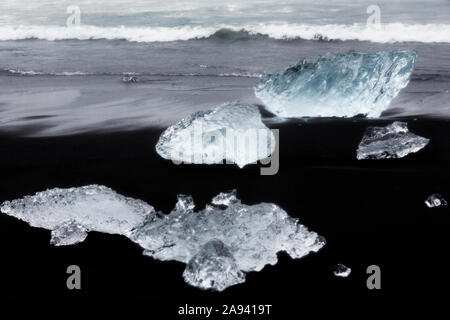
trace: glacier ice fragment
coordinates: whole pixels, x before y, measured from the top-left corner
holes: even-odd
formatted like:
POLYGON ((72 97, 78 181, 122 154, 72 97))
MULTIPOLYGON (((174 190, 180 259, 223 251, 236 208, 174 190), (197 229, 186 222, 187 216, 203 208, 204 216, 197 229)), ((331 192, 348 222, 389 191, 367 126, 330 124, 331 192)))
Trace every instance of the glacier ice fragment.
POLYGON ((220 290, 245 281, 245 272, 261 270, 267 264, 276 265, 278 251, 285 251, 293 258, 300 258, 323 247, 326 241, 315 232, 309 230, 275 204, 265 203, 245 205, 237 198, 235 190, 217 195, 210 205, 199 211, 194 211, 195 205, 192 197, 180 194, 174 209, 168 214, 157 212, 148 204, 140 200, 125 197, 104 186, 91 185, 83 187, 64 189, 57 188, 39 192, 35 195, 11 201, 6 201, 0 206, 0 210, 6 214, 28 222, 31 226, 44 228, 52 231, 52 245, 68 245, 83 241, 89 231, 95 231, 125 235, 144 249, 144 254, 162 261, 173 260, 188 264, 183 275, 187 283, 203 289, 220 290))
POLYGON ((213 198, 211 202, 214 205, 218 206, 222 205, 224 206, 228 206, 233 203, 235 203, 239 201, 237 198, 236 194, 236 190, 233 190, 229 192, 222 192, 218 195, 213 198))
POLYGON ((332 267, 333 271, 333 272, 336 277, 347 277, 349 276, 351 272, 351 268, 348 267, 342 264, 338 264, 332 267))
POLYGON ((445 206, 447 205, 447 201, 439 194, 432 194, 426 199, 425 204, 430 208, 436 207, 445 206))
POLYGON ((153 207, 140 200, 125 197, 104 186, 96 185, 89 185, 83 187, 66 189, 56 188, 37 193, 33 196, 26 196, 21 199, 10 201, 5 201, 0 207, 1 212, 27 222, 32 226, 52 230, 52 244, 63 245, 83 241, 88 231, 95 231, 114 234, 130 235, 132 229, 147 219, 155 215, 153 207))
POLYGON ((407 123, 397 121, 385 127, 368 127, 364 136, 357 149, 357 159, 376 159, 399 158, 405 157, 408 154, 417 152, 426 146, 430 140, 416 135, 408 131, 407 123))
POLYGON ((276 142, 273 133, 263 124, 258 107, 251 105, 235 102, 222 105, 208 111, 200 111, 192 114, 167 129, 162 133, 156 146, 157 153, 163 158, 182 163, 207 164, 214 164, 221 163, 225 160, 234 162, 241 168, 250 163, 254 163, 258 160, 268 158, 274 151, 276 142))
POLYGON ((408 83, 415 66, 417 55, 415 51, 391 51, 367 54, 356 52, 351 52, 344 54, 329 54, 315 58, 311 63, 304 59, 297 64, 275 74, 264 74, 257 83, 255 87, 255 94, 264 104, 269 111, 280 117, 350 117, 362 114, 372 117, 379 117, 397 95, 408 83))
POLYGON ((245 282, 245 273, 239 269, 233 256, 230 251, 222 241, 218 240, 211 240, 204 245, 198 253, 194 255, 188 263, 184 272, 183 277, 186 282, 191 285, 203 289, 210 289, 218 291, 222 291, 230 286, 245 282))
POLYGON ((138 82, 138 78, 135 76, 123 76, 121 80, 122 80, 123 83, 134 83, 138 82))
POLYGON ((227 194, 222 193, 215 197, 215 203, 198 212, 188 213, 177 210, 178 206, 169 214, 151 223, 144 224, 134 230, 131 239, 145 249, 145 254, 160 260, 174 260, 186 263, 208 242, 213 239, 222 241, 233 255, 240 270, 245 271, 259 271, 267 264, 273 265, 277 263, 277 252, 286 251, 292 258, 301 258, 309 253, 318 251, 324 244, 324 239, 300 224, 297 219, 289 217, 286 212, 274 204, 262 203, 249 206, 241 203, 233 191, 227 194), (229 206, 224 206, 222 202, 216 199, 233 199, 234 202, 226 202, 229 206))

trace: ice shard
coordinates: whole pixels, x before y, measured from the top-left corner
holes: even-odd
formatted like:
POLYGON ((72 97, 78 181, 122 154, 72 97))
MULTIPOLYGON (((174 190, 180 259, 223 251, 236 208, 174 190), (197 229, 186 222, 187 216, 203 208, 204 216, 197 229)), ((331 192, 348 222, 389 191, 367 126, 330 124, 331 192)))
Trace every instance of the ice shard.
POLYGON ((258 271, 268 264, 277 264, 277 252, 285 251, 293 258, 300 258, 323 247, 326 241, 315 232, 309 230, 275 204, 265 203, 250 205, 242 204, 234 191, 222 193, 212 199, 212 203, 202 210, 196 212, 192 196, 180 195, 174 209, 167 215, 154 210, 152 206, 140 200, 125 197, 104 186, 93 185, 84 187, 64 189, 52 189, 16 200, 4 202, 0 208, 2 212, 25 221, 34 226, 52 230, 52 245, 69 245, 83 241, 89 231, 97 231, 125 235, 144 249, 144 254, 163 261, 174 260, 187 264, 183 276, 186 282, 201 289, 222 290, 228 287, 245 281, 245 272, 258 271))
POLYGON ((357 149, 357 159, 377 159, 400 158, 404 157, 409 154, 417 152, 426 146, 430 140, 412 133, 408 131, 407 123, 397 121, 385 127, 369 127, 366 131, 364 136, 357 149))
POLYGON ((162 157, 180 163, 209 164, 222 163, 224 159, 235 163, 241 168, 250 163, 254 163, 258 160, 266 158, 272 154, 275 149, 275 138, 272 132, 263 124, 258 107, 251 105, 234 102, 222 105, 208 111, 201 111, 192 114, 167 129, 162 133, 156 146, 157 153, 162 157))
POLYGON ((447 205, 447 201, 439 194, 432 194, 426 199, 425 204, 430 208, 436 207, 445 206, 447 205))
POLYGON ((264 74, 257 83, 255 87, 255 94, 264 104, 268 110, 280 117, 350 117, 362 114, 371 117, 379 117, 397 95, 408 83, 415 66, 417 55, 415 51, 388 51, 390 52, 367 53, 351 52, 344 54, 327 54, 323 56, 319 56, 310 62, 305 59, 283 71, 273 74, 264 74))
POLYGON ((230 286, 245 282, 245 273, 239 269, 233 256, 230 251, 222 241, 218 240, 211 240, 205 244, 199 252, 189 261, 183 274, 183 277, 188 284, 204 289, 210 289, 218 291, 222 291, 230 286))
POLYGON ((338 264, 334 266, 333 265, 332 271, 333 269, 333 274, 337 277, 347 277, 349 276, 351 272, 351 268, 348 267, 342 264, 338 264))
POLYGON ((81 242, 85 240, 88 234, 88 230, 86 228, 74 221, 68 221, 59 226, 52 230, 50 243, 56 246, 71 245, 81 242))
POLYGON ((153 207, 140 200, 125 197, 104 186, 96 185, 89 185, 83 187, 66 189, 56 188, 37 193, 33 196, 26 196, 22 199, 3 202, 0 208, 1 212, 27 222, 32 226, 52 230, 51 243, 57 245, 67 245, 82 242, 86 238, 88 230, 114 234, 130 235, 132 229, 147 219, 151 219, 156 213, 153 207))
POLYGON ((124 83, 134 83, 138 82, 138 78, 135 76, 123 76, 121 80, 124 83))

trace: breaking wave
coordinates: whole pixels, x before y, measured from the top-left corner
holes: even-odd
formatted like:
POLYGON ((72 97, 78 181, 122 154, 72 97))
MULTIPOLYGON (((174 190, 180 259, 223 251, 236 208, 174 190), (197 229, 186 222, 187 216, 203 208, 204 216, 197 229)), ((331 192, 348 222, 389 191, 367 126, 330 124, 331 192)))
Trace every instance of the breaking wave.
POLYGON ((369 41, 382 43, 401 42, 423 42, 427 43, 438 42, 450 43, 450 24, 412 24, 391 23, 382 25, 378 28, 368 27, 364 24, 354 24, 350 25, 338 24, 319 25, 303 24, 261 24, 238 26, 227 26, 223 25, 211 26, 152 27, 103 27, 88 25, 68 28, 63 26, 6 26, 0 27, 0 41, 36 39, 53 41, 58 40, 95 40, 99 39, 112 40, 124 40, 134 42, 161 42, 198 39, 243 40, 257 38, 262 36, 275 39, 336 40, 350 40, 369 41))

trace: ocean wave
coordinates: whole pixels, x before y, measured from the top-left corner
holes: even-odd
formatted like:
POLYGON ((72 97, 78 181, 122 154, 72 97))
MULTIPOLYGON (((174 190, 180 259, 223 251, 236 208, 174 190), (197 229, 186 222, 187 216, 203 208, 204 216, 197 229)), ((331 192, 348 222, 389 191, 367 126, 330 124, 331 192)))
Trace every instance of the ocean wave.
POLYGON ((262 38, 266 38, 269 36, 264 34, 258 33, 244 29, 221 28, 216 31, 210 36, 208 37, 209 39, 228 40, 244 40, 262 38))
POLYGON ((77 27, 49 26, 0 26, 0 40, 4 41, 33 39, 37 39, 53 41, 58 40, 97 40, 101 39, 108 40, 125 40, 133 42, 161 42, 197 39, 242 40, 263 36, 276 39, 335 40, 351 40, 368 41, 384 43, 399 42, 441 42, 450 43, 450 24, 412 24, 391 23, 382 25, 378 28, 371 27, 361 24, 346 25, 338 24, 321 25, 301 24, 261 24, 238 26, 226 26, 222 25, 212 26, 149 27, 104 27, 85 25, 77 27))

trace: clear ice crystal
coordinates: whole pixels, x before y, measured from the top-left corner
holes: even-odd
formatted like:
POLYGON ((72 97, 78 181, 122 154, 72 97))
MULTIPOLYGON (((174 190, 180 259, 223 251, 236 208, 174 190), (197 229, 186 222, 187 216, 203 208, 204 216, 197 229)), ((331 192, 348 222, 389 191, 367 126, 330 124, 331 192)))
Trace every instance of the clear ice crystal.
POLYGON ((342 264, 338 264, 332 267, 334 268, 332 268, 334 275, 337 277, 347 277, 349 276, 351 272, 351 268, 348 267, 342 264))
POLYGON ((372 117, 379 117, 397 95, 408 83, 415 66, 417 55, 415 51, 392 51, 369 54, 352 52, 344 54, 333 54, 329 53, 323 56, 318 56, 314 61, 309 62, 305 59, 283 71, 273 74, 264 74, 255 86, 255 94, 265 105, 268 110, 280 117, 329 117, 333 116, 344 117, 350 117, 362 114, 372 117))
POLYGON ((397 121, 385 127, 368 127, 364 136, 357 149, 357 160, 368 159, 377 159, 400 158, 404 157, 409 154, 417 152, 426 146, 430 140, 412 133, 408 131, 407 123, 397 121))
POLYGON ((444 198, 444 197, 439 194, 432 194, 426 199, 425 204, 430 208, 436 207, 445 206, 447 205, 447 201, 444 198))
POLYGON ((272 154, 275 149, 275 138, 272 132, 263 124, 258 107, 251 105, 234 102, 218 106, 211 110, 193 113, 167 129, 162 133, 156 146, 157 153, 163 158, 183 163, 206 164, 212 164, 221 163, 225 160, 235 163, 241 168, 250 163, 254 163, 258 160, 266 158, 272 154))
POLYGON ((239 269, 233 256, 230 251, 222 241, 213 239, 205 244, 198 253, 194 255, 188 263, 183 274, 183 277, 186 282, 191 285, 203 289, 210 289, 218 291, 222 291, 228 287, 245 282, 245 273, 239 269))
POLYGON ((325 245, 325 240, 316 233, 309 230, 275 204, 263 203, 252 205, 244 205, 236 196, 236 192, 221 193, 215 197, 211 205, 198 212, 194 212, 195 204, 190 196, 179 195, 177 204, 169 215, 154 211, 153 207, 140 200, 125 197, 104 186, 92 185, 83 187, 64 189, 52 189, 16 200, 4 202, 0 208, 3 213, 28 222, 31 226, 44 228, 52 231, 52 245, 68 245, 83 241, 89 231, 95 231, 125 235, 144 249, 144 254, 163 261, 174 260, 188 264, 183 276, 188 283, 203 289, 221 290, 245 280, 245 272, 259 271, 267 264, 276 265, 278 251, 285 251, 293 258, 300 258, 312 252, 316 252, 325 245))
POLYGON ((299 224, 297 219, 289 217, 286 212, 274 204, 262 203, 249 206, 242 203, 237 199, 226 207, 217 205, 207 206, 204 210, 190 214, 185 214, 176 209, 169 214, 163 216, 158 220, 135 229, 130 238, 145 249, 145 254, 160 260, 174 260, 186 263, 208 242, 213 239, 220 240, 227 246, 234 257, 240 270, 245 271, 259 271, 267 264, 273 265, 277 263, 277 252, 286 251, 292 258, 300 258, 312 251, 317 252, 324 244, 324 240, 314 232, 310 232, 307 228, 299 224))
POLYGON ((77 243, 83 242, 86 238, 88 234, 87 230, 81 225, 73 221, 69 221, 57 227, 51 231, 51 238, 50 243, 53 245, 58 246, 73 245, 77 243))
POLYGON ((224 206, 228 206, 233 203, 235 203, 239 201, 237 198, 236 194, 236 190, 233 190, 229 192, 222 192, 218 195, 213 198, 211 202, 214 205, 218 206, 222 205, 224 206))

